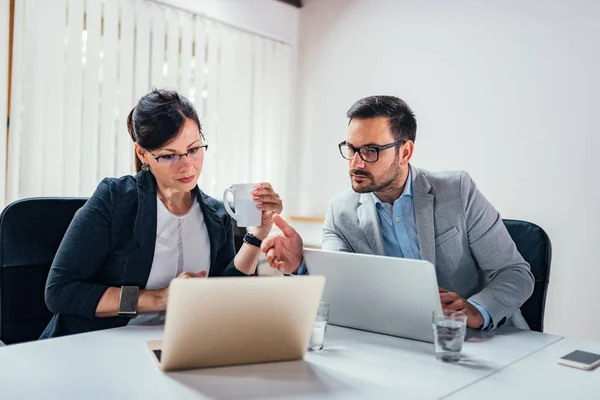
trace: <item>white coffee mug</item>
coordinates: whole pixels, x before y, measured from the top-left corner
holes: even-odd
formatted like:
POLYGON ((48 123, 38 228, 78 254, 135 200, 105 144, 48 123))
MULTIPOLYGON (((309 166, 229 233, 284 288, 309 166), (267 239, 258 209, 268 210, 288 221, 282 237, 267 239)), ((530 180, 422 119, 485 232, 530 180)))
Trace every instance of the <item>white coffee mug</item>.
POLYGON ((243 184, 234 184, 232 187, 225 190, 223 196, 223 202, 229 215, 237 221, 237 227, 245 227, 260 226, 262 219, 262 210, 255 207, 261 203, 254 201, 251 191, 254 191, 257 185, 256 183, 247 183, 243 184), (228 193, 231 193, 233 197, 233 206, 235 209, 235 214, 232 210, 229 203, 228 193))

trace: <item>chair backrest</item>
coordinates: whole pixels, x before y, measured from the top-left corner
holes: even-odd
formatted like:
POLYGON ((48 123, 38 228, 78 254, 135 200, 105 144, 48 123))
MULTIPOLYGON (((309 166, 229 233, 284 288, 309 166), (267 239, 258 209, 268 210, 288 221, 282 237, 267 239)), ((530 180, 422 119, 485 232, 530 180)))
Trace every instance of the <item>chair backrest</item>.
POLYGON ((533 293, 521 308, 521 312, 532 330, 542 332, 546 296, 549 280, 552 252, 550 239, 544 230, 540 227, 530 222, 515 220, 503 220, 504 223, 518 250, 525 260, 530 264, 531 270, 535 278, 535 284, 533 293))
POLYGON ((52 316, 45 303, 45 285, 48 273, 56 252, 76 211, 83 206, 87 199, 79 198, 31 198, 17 201, 7 206, 0 216, 0 340, 10 344, 33 340, 37 340, 52 316))

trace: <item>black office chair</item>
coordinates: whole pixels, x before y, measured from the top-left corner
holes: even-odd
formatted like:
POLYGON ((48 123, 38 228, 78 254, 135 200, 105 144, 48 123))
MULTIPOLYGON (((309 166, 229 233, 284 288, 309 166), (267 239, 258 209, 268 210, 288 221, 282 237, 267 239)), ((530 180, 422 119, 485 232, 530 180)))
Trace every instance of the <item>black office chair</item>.
POLYGON ((17 201, 7 206, 0 216, 0 340, 8 344, 37 340, 52 316, 46 306, 44 296, 46 279, 55 254, 76 211, 83 206, 87 199, 79 198, 32 198, 17 201))
POLYGON ((521 312, 532 330, 536 331, 543 332, 543 322, 546 297, 549 280, 552 252, 550 239, 544 230, 540 227, 530 222, 509 219, 503 221, 518 250, 525 260, 530 264, 532 272, 535 278, 535 284, 533 293, 521 308, 521 312))

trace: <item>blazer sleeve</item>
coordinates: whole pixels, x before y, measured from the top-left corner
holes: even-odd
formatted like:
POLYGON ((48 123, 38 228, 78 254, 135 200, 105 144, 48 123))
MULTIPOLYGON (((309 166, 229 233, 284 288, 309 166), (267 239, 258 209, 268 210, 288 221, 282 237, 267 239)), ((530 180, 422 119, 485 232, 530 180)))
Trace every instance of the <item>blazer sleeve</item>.
POLYGON ((461 180, 461 197, 465 218, 468 240, 471 251, 485 277, 485 288, 468 299, 486 308, 489 313, 493 324, 490 328, 496 328, 500 326, 517 311, 532 294, 534 286, 534 278, 528 264, 517 250, 516 246, 509 234, 498 212, 477 188, 470 176, 464 171, 461 180))
POLYGON ((224 216, 225 238, 225 242, 218 252, 215 262, 216 266, 226 265, 221 276, 248 276, 236 268, 234 264, 234 259, 236 254, 235 249, 233 226, 232 218, 227 214, 224 216))
POLYGON ((99 185, 93 195, 75 215, 65 234, 53 261, 46 283, 45 298, 48 309, 54 313, 69 314, 91 319, 95 317, 96 308, 102 296, 109 286, 95 282, 95 276, 106 260, 110 246, 110 230, 114 200, 108 183, 108 179, 104 179, 99 185))
POLYGON ((333 202, 330 202, 322 230, 323 235, 322 238, 322 244, 321 248, 324 250, 334 251, 353 252, 350 246, 339 231, 336 226, 334 206, 333 202))

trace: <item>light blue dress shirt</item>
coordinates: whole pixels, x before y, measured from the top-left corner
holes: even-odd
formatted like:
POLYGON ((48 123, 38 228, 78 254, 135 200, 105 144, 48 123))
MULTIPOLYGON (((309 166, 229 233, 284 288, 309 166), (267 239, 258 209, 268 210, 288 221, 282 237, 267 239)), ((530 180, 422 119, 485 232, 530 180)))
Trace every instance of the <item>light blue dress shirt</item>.
POLYGON ((409 175, 403 192, 399 198, 392 204, 382 202, 374 193, 371 193, 377 209, 384 246, 387 256, 400 257, 411 259, 420 259, 420 252, 414 209, 412 182, 412 175, 409 171, 409 175))

